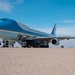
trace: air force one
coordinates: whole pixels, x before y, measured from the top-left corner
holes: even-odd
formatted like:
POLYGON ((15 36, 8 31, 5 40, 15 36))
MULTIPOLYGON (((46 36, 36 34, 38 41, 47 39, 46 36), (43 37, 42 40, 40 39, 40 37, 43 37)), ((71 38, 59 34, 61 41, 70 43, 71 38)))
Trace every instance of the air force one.
POLYGON ((0 19, 0 38, 4 39, 3 40, 3 44, 4 42, 6 47, 7 45, 7 48, 9 44, 12 44, 13 45, 15 41, 18 41, 21 45, 23 47, 41 47, 39 48, 43 47, 46 48, 44 47, 48 48, 49 46, 50 41, 53 45, 59 45, 60 44, 60 40, 64 40, 65 39, 69 40, 70 39, 75 39, 75 37, 71 37, 67 36, 60 37, 56 36, 56 25, 54 25, 53 29, 51 33, 51 34, 46 33, 32 29, 25 25, 23 25, 23 24, 11 19, 7 18, 2 18, 4 19, 0 19))

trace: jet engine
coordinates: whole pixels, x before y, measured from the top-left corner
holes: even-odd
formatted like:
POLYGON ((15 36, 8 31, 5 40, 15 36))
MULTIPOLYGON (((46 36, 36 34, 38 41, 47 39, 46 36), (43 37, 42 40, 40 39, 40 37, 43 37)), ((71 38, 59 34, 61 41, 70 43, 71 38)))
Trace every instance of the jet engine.
POLYGON ((55 38, 51 40, 51 43, 54 45, 59 45, 60 43, 59 39, 55 38))

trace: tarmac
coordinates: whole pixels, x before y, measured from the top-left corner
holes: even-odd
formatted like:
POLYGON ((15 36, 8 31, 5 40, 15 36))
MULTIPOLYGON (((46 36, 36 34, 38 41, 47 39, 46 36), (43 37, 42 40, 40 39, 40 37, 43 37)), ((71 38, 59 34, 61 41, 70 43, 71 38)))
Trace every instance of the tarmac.
POLYGON ((50 49, 42 48, 29 48, 31 49, 23 48, 0 48, 0 75, 75 75, 75 49, 71 48, 73 49, 65 48, 67 49, 55 48, 48 48, 50 49))

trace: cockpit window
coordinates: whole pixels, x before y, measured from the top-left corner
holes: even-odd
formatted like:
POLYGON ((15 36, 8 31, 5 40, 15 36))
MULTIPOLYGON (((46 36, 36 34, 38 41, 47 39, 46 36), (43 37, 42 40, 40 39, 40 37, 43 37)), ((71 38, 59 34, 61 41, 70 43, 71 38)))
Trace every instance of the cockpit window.
POLYGON ((0 19, 0 20, 7 21, 6 19, 0 19))
POLYGON ((7 19, 0 19, 0 22, 7 21, 7 19))

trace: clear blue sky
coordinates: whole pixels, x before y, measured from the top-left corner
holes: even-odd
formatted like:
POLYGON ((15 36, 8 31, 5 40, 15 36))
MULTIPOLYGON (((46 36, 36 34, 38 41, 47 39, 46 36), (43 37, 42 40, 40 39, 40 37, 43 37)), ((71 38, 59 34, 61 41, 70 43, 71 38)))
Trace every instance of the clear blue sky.
POLYGON ((74 34, 75 30, 75 0, 0 0, 0 18, 9 18, 14 19, 33 28, 42 30, 44 31, 45 29, 45 32, 49 32, 49 29, 52 29, 54 23, 57 23, 58 30, 58 34, 67 34, 66 32, 68 31, 68 35, 69 33, 72 34, 70 33, 74 34), (60 28, 62 29, 59 29, 60 28))

